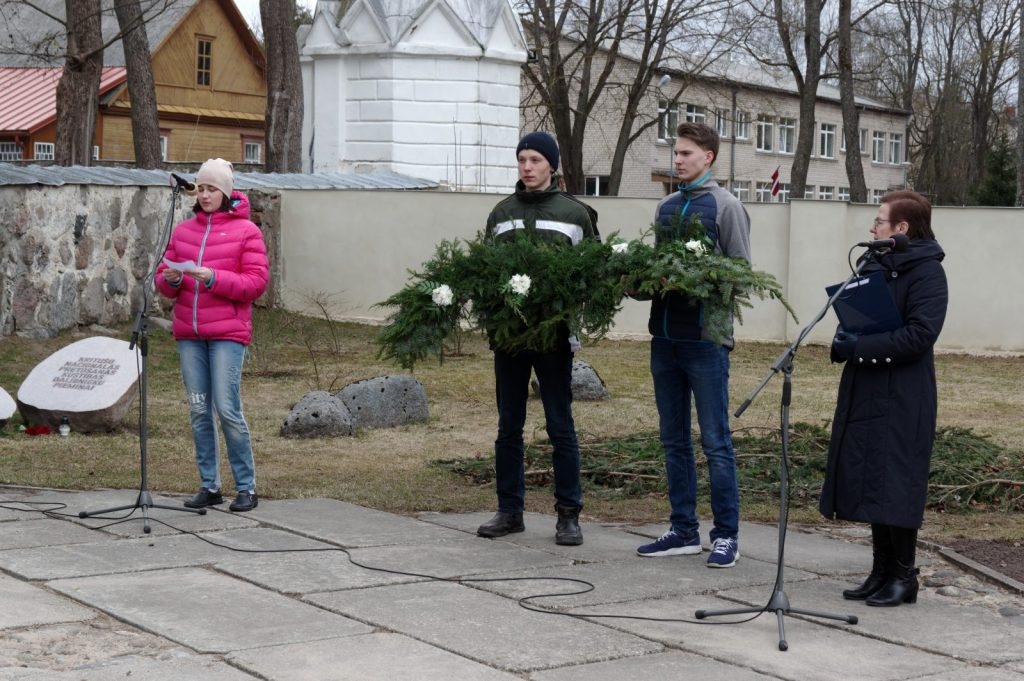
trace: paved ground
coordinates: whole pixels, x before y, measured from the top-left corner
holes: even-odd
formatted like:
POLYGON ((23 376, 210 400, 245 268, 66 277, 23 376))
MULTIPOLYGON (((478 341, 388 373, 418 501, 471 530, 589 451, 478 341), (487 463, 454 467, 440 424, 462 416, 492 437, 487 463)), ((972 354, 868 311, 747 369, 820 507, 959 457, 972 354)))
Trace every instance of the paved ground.
MULTIPOLYGON (((861 578, 871 552, 862 540, 789 530, 786 537, 783 580, 777 580, 778 527, 746 524, 741 528, 741 560, 733 570, 707 570, 703 557, 639 558, 634 547, 665 528, 584 525, 585 545, 560 548, 553 543, 553 516, 528 515, 526 533, 495 541, 476 538, 472 531, 490 514, 428 514, 407 518, 326 499, 263 500, 255 512, 238 515, 217 510, 203 516, 159 508, 107 514, 127 521, 78 517, 78 513, 134 504, 138 491, 64 492, 0 488, 0 680, 101 681, 124 678, 164 681, 316 680, 605 681, 632 679, 826 680, 1024 681, 1024 600, 1014 583, 992 584, 930 552, 921 552, 924 586, 917 605, 882 610, 841 600, 840 590, 861 578), (761 607, 772 599, 784 612, 694 618, 695 611, 761 607), (60 519, 26 511, 28 501, 69 515, 60 519), (858 623, 798 614, 798 610, 859 618, 858 623), (586 591, 568 596, 520 600, 532 595, 586 591), (780 652, 780 620, 789 650, 780 652), (142 532, 147 517, 153 532, 142 532)), ((178 507, 182 499, 155 497, 153 502, 178 507)))

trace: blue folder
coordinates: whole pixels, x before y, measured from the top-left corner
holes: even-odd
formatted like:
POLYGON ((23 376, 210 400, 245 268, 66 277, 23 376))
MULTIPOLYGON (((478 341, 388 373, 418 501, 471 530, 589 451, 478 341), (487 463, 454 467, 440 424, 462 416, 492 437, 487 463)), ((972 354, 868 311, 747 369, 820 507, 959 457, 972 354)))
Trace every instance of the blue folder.
MULTIPOLYGON (((875 334, 894 330, 903 326, 903 320, 885 280, 884 272, 879 271, 854 279, 838 298, 834 301, 833 306, 843 330, 861 335, 875 334)), ((840 287, 841 283, 826 287, 826 293, 831 298, 840 287)))

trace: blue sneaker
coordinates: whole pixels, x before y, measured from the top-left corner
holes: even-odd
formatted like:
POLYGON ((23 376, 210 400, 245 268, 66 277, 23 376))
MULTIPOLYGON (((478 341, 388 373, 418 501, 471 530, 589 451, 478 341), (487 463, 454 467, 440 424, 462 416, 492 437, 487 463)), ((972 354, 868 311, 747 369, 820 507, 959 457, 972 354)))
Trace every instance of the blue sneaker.
POLYGON ((699 535, 687 539, 670 529, 654 542, 638 547, 637 554, 646 557, 656 557, 680 555, 696 555, 702 552, 699 535))
POLYGON ((738 540, 735 538, 719 538, 713 542, 711 553, 707 561, 708 568, 728 568, 735 565, 740 556, 738 546, 738 540))

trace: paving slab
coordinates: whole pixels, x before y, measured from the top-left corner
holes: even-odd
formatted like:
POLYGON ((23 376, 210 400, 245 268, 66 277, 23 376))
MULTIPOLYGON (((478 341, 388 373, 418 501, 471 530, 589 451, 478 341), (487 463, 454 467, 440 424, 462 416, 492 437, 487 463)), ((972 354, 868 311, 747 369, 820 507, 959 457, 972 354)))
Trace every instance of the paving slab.
POLYGON ((308 643, 278 646, 229 654, 228 660, 270 681, 393 681, 397 679, 414 679, 418 681, 515 681, 521 677, 497 670, 399 634, 377 633, 308 643))
POLYGON ((510 672, 522 672, 645 654, 660 651, 662 646, 642 638, 578 619, 527 611, 511 600, 458 584, 427 582, 312 595, 306 600, 347 616, 398 632, 482 663, 510 672))
POLYGON ((970 668, 944 672, 936 675, 932 675, 916 678, 914 681, 1024 681, 1024 675, 1007 668, 977 667, 970 668))
POLYGON ((222 653, 271 645, 319 640, 369 632, 371 628, 345 617, 221 574, 199 568, 179 568, 124 575, 91 577, 53 581, 49 587, 120 619, 203 653, 222 653))
MULTIPOLYGON (((864 635, 904 646, 933 652, 980 664, 1004 664, 1010 662, 1024 662, 1024 628, 1018 621, 1021 617, 1006 618, 993 609, 963 604, 936 594, 933 590, 923 587, 914 606, 891 608, 872 608, 861 602, 843 601, 841 591, 849 585, 831 580, 795 584, 791 593, 787 590, 791 607, 830 612, 837 611, 856 615, 860 621, 853 630, 864 635)), ((759 594, 748 589, 724 590, 718 595, 744 603, 757 604, 759 594)))
POLYGON ((0 630, 35 626, 60 622, 83 621, 96 616, 95 612, 38 586, 32 585, 0 573, 0 630))
POLYGON ((63 520, 37 516, 22 522, 0 523, 0 550, 98 542, 108 540, 110 535, 63 520))
POLYGON ((304 535, 338 544, 349 548, 387 545, 391 544, 436 542, 463 538, 465 534, 429 523, 332 499, 315 498, 305 499, 266 501, 261 500, 259 507, 247 515, 262 522, 304 535))
POLYGON ((692 617, 695 609, 715 610, 736 605, 710 596, 688 597, 685 608, 681 608, 678 599, 663 599, 581 609, 580 613, 594 612, 681 621, 654 621, 639 619, 603 619, 606 625, 708 658, 723 661, 787 681, 904 681, 929 675, 968 669, 968 665, 944 656, 895 645, 853 632, 858 625, 828 624, 792 617, 784 617, 785 636, 790 648, 785 653, 778 649, 778 621, 775 615, 766 613, 758 617, 736 616, 694 621, 692 617))
POLYGON ((18 488, 5 488, 0 491, 0 522, 33 519, 38 518, 38 508, 31 505, 23 504, 19 502, 34 494, 35 490, 26 490, 18 488))
POLYGON ((670 679, 727 679, 731 681, 771 681, 775 678, 723 662, 681 652, 667 652, 643 656, 536 672, 530 675, 530 681, 619 681, 637 679, 665 680, 670 679))
POLYGON ((110 681, 114 679, 140 679, 146 681, 258 681, 256 677, 235 668, 222 661, 178 652, 173 655, 164 655, 158 658, 150 658, 138 656, 129 656, 64 671, 12 668, 0 668, 0 679, 7 681, 110 681))

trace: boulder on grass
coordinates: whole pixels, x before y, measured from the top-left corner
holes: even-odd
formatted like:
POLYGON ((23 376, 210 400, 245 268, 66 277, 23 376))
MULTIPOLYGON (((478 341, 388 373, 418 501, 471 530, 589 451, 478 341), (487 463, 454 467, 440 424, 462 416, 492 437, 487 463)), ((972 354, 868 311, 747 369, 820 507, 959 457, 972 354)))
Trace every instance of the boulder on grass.
POLYGON ((138 348, 129 349, 129 342, 107 337, 98 336, 84 339, 71 344, 52 354, 37 365, 24 380, 17 393, 18 409, 27 425, 45 425, 55 432, 63 417, 67 417, 73 432, 83 433, 112 431, 121 423, 139 392, 139 365, 138 348))
POLYGON ((422 384, 414 377, 406 375, 376 377, 355 382, 344 387, 336 395, 346 406, 352 415, 356 428, 371 428, 392 427, 403 424, 426 421, 429 416, 426 393, 422 384))
MULTIPOLYGON (((609 393, 603 381, 591 365, 581 360, 574 360, 572 366, 571 389, 574 401, 599 401, 609 397, 609 393)), ((531 381, 531 385, 534 392, 538 397, 540 388, 538 380, 534 377, 531 381)))
POLYGON ((312 438, 351 435, 353 431, 353 419, 344 403, 326 391, 313 391, 305 395, 292 409, 281 428, 281 436, 296 438, 312 438))
POLYGON ((7 391, 0 387, 0 429, 4 428, 17 409, 17 406, 14 400, 7 391))

